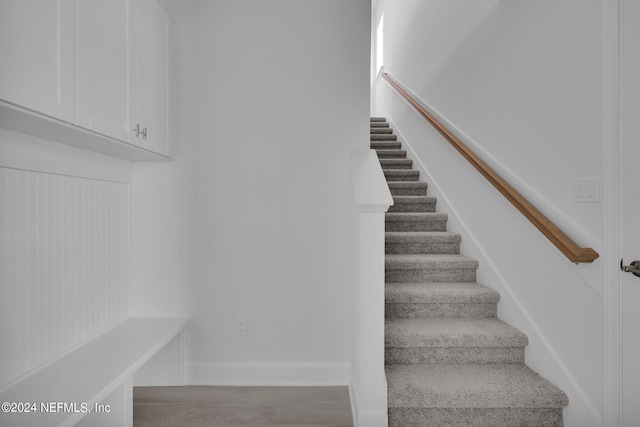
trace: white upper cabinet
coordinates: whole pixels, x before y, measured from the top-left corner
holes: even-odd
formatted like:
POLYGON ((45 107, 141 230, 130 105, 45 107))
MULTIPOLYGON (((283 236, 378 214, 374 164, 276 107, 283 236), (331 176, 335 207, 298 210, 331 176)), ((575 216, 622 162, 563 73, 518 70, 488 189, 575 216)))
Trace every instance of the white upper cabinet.
POLYGON ((129 15, 128 0, 79 0, 77 4, 76 14, 77 52, 77 125, 125 142, 129 142, 129 44, 128 35, 129 15))
POLYGON ((170 68, 171 32, 172 28, 170 21, 165 13, 154 0, 131 0, 133 4, 132 11, 132 34, 134 38, 132 53, 134 66, 131 72, 132 81, 131 116, 132 131, 138 142, 136 143, 149 150, 172 157, 171 147, 169 143, 171 131, 170 68))
POLYGON ((0 0, 0 99, 12 104, 69 122, 74 120, 74 45, 73 0, 0 0))
POLYGON ((0 0, 0 127, 131 160, 155 161, 171 159, 173 152, 171 144, 171 21, 155 0, 0 0))

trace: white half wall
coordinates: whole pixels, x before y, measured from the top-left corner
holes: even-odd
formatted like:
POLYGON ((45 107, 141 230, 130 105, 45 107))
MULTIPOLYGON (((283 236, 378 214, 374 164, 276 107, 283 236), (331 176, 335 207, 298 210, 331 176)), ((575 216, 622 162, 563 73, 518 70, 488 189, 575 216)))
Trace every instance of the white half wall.
POLYGON ((351 369, 350 380, 351 402, 355 426, 388 427, 387 402, 387 386, 384 357, 385 349, 385 214, 394 203, 375 149, 352 151, 350 158, 350 163, 355 199, 357 205, 355 234, 356 238, 355 256, 357 268, 353 291, 353 334, 351 352, 351 369))

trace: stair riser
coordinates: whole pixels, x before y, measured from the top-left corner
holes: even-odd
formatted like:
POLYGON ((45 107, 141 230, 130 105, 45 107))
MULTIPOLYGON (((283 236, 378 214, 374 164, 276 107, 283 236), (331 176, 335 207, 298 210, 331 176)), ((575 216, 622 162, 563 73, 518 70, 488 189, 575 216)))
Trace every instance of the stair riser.
POLYGON ((377 150, 377 155, 379 159, 382 158, 393 158, 402 159, 406 158, 406 150, 395 150, 390 149, 386 150, 377 150))
POLYGON ((412 165, 409 161, 409 163, 382 163, 381 161, 381 166, 383 170, 395 169, 410 170, 412 169, 412 165))
POLYGON ((435 212, 435 203, 400 203, 396 202, 394 205, 389 208, 388 212, 435 212))
POLYGON ((382 172, 389 182, 394 182, 401 181, 403 177, 410 177, 417 180, 420 176, 420 171, 409 169, 410 170, 404 169, 383 169, 382 172))
POLYGON ((371 134, 370 137, 370 141, 397 141, 397 135, 391 134, 371 134))
POLYGON ((400 142, 392 141, 379 141, 377 142, 371 142, 370 144, 370 148, 373 149, 377 150, 392 149, 401 149, 402 144, 400 142))
MULTIPOLYGON (((392 196, 426 196, 427 192, 426 188, 393 188, 389 187, 392 196)), ((404 181, 407 182, 413 182, 411 181, 404 181)), ((391 182, 390 180, 386 182, 391 182)))
POLYGON ((412 165, 408 164, 392 164, 388 165, 381 165, 383 170, 412 170, 412 165))
POLYGON ((413 188, 409 187, 405 188, 400 188, 388 186, 393 197, 394 195, 403 196, 425 196, 427 192, 427 188, 418 188, 420 187, 413 188))
POLYGON ((383 122, 370 122, 370 128, 387 128, 389 127, 389 123, 383 122))
POLYGON ((389 128, 376 128, 372 127, 370 130, 370 134, 372 135, 387 134, 392 134, 393 132, 393 130, 389 128))
POLYGON ((388 411, 388 427, 422 427, 427 426, 450 427, 463 427, 470 426, 481 427, 527 426, 546 427, 563 425, 562 408, 400 408, 390 407, 388 411))
POLYGON ((388 282, 476 282, 476 269, 388 269, 385 269, 385 281, 388 282))
POLYGON ((405 182, 407 181, 411 181, 415 182, 419 180, 419 175, 417 174, 407 174, 387 173, 390 171, 387 171, 383 170, 387 182, 397 182, 401 181, 405 182))
POLYGON ((385 253, 390 254, 460 254, 460 243, 439 242, 429 243, 431 242, 419 243, 387 243, 385 245, 385 253))
POLYGON ((386 117, 379 117, 373 116, 375 117, 370 117, 370 122, 386 122, 386 117))
POLYGON ((431 347, 419 348, 415 347, 405 348, 387 348, 385 350, 385 364, 440 364, 463 363, 524 363, 524 347, 469 347, 459 348, 431 347))
POLYGON ((386 231, 390 232, 417 231, 446 231, 446 221, 385 221, 385 227, 386 231))
POLYGON ((385 306, 385 318, 439 318, 443 317, 448 318, 495 318, 497 315, 497 303, 406 303, 401 304, 397 303, 387 303, 385 306))

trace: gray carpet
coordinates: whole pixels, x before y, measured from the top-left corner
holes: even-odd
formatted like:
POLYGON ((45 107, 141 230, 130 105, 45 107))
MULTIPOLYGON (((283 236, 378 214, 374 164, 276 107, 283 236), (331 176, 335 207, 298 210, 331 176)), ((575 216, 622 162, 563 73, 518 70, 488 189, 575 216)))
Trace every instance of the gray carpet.
POLYGON ((389 427, 446 426, 563 426, 562 408, 569 403, 566 394, 524 364, 524 349, 528 342, 526 335, 497 318, 497 306, 500 296, 494 289, 476 283, 477 261, 460 254, 461 235, 447 232, 447 214, 436 211, 436 197, 427 196, 427 183, 419 181, 419 171, 412 169, 412 163, 385 118, 373 117, 371 121, 371 147, 376 150, 395 203, 386 215, 386 295, 385 358, 388 387, 389 427))

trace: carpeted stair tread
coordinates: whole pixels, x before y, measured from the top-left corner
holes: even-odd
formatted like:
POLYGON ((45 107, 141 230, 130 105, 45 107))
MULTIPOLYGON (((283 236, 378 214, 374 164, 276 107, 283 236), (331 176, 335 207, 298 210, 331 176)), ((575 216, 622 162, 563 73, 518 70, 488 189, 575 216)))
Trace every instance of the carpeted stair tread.
POLYGON ((434 196, 393 196, 394 202, 403 203, 436 203, 438 199, 434 196))
POLYGON ((394 407, 433 408, 559 408, 568 405, 568 396, 558 388, 523 364, 424 364, 420 365, 386 365, 388 388, 388 404, 390 409, 394 407))
MULTIPOLYGON (((392 254, 400 254, 404 253, 409 254, 458 254, 460 250, 461 235, 453 233, 435 231, 433 232, 387 232, 385 236, 385 253, 392 254)), ((405 205, 397 204, 401 207, 405 205)))
POLYGON ((526 335, 496 318, 395 318, 385 320, 385 347, 454 347, 458 348, 471 347, 525 347, 528 343, 526 335))
POLYGON ((475 283, 456 282, 438 283, 390 283, 385 286, 385 303, 410 304, 428 303, 432 304, 445 303, 497 303, 500 299, 500 294, 493 289, 483 285, 475 283))
POLYGON ((434 212, 437 198, 432 196, 393 196, 394 204, 389 208, 388 212, 434 212))
POLYGON ((370 117, 370 122, 386 122, 386 117, 379 117, 374 116, 370 117))
POLYGON ((416 316, 414 317, 388 316, 385 325, 385 364, 439 364, 462 363, 523 363, 525 347, 528 341, 524 334, 494 317, 452 317, 416 316))
POLYGON ((385 254, 385 282, 392 282, 476 282, 476 270, 479 263, 475 260, 461 255, 453 254, 385 254))
POLYGON ((493 318, 497 317, 497 304, 500 297, 498 293, 490 288, 475 283, 453 282, 431 283, 418 282, 410 283, 388 282, 385 287, 385 318, 493 318))
MULTIPOLYGON (((405 176, 414 176, 419 177, 420 171, 411 169, 410 170, 402 169, 386 169, 382 171, 385 175, 390 177, 392 176, 396 176, 400 177, 405 176)), ((402 182, 402 179, 398 180, 402 182)))
POLYGON ((393 132, 393 130, 387 127, 371 127, 370 132, 370 134, 392 134, 393 132))
POLYGON ((431 283, 417 282, 410 283, 390 282, 385 285, 385 318, 493 318, 497 317, 497 304, 500 297, 498 293, 490 288, 476 283, 453 282, 431 283))
POLYGON ((381 150, 377 150, 376 149, 378 158, 406 158, 406 154, 407 154, 406 150, 396 149, 379 149, 381 150))
POLYGON ((446 213, 438 212, 427 212, 409 213, 400 212, 396 213, 385 213, 385 224, 386 230, 391 232, 400 231, 446 231, 448 216, 446 213))
POLYGON ((392 195, 426 195, 426 193, 428 186, 427 182, 417 181, 387 181, 388 186, 392 195))
POLYGON ((461 255, 455 254, 385 254, 385 263, 386 269, 399 270, 424 269, 478 269, 478 261, 474 259, 461 255))
POLYGON ((430 221, 428 220, 446 221, 448 218, 448 214, 443 212, 437 212, 433 213, 389 213, 385 214, 385 221, 389 222, 398 221, 430 221))
MULTIPOLYGON (((461 242, 461 235, 457 233, 447 232, 385 232, 385 239, 387 243, 400 243, 431 242, 461 242)), ((397 199, 394 196, 394 201, 397 199)))
POLYGON ((412 169, 413 160, 411 159, 379 159, 381 165, 383 169, 412 169))
POLYGON ((378 153, 379 151, 380 150, 397 150, 401 149, 402 143, 397 141, 373 141, 371 142, 370 143, 370 149, 375 149, 378 153))
POLYGON ((420 171, 411 169, 412 170, 402 169, 383 169, 384 177, 389 181, 417 181, 419 178, 420 171))
POLYGON ((393 134, 371 134, 370 137, 370 141, 396 141, 397 139, 397 135, 393 134))
POLYGON ((370 127, 373 128, 382 128, 389 127, 389 123, 387 122, 376 122, 372 121, 371 123, 370 121, 370 127))

